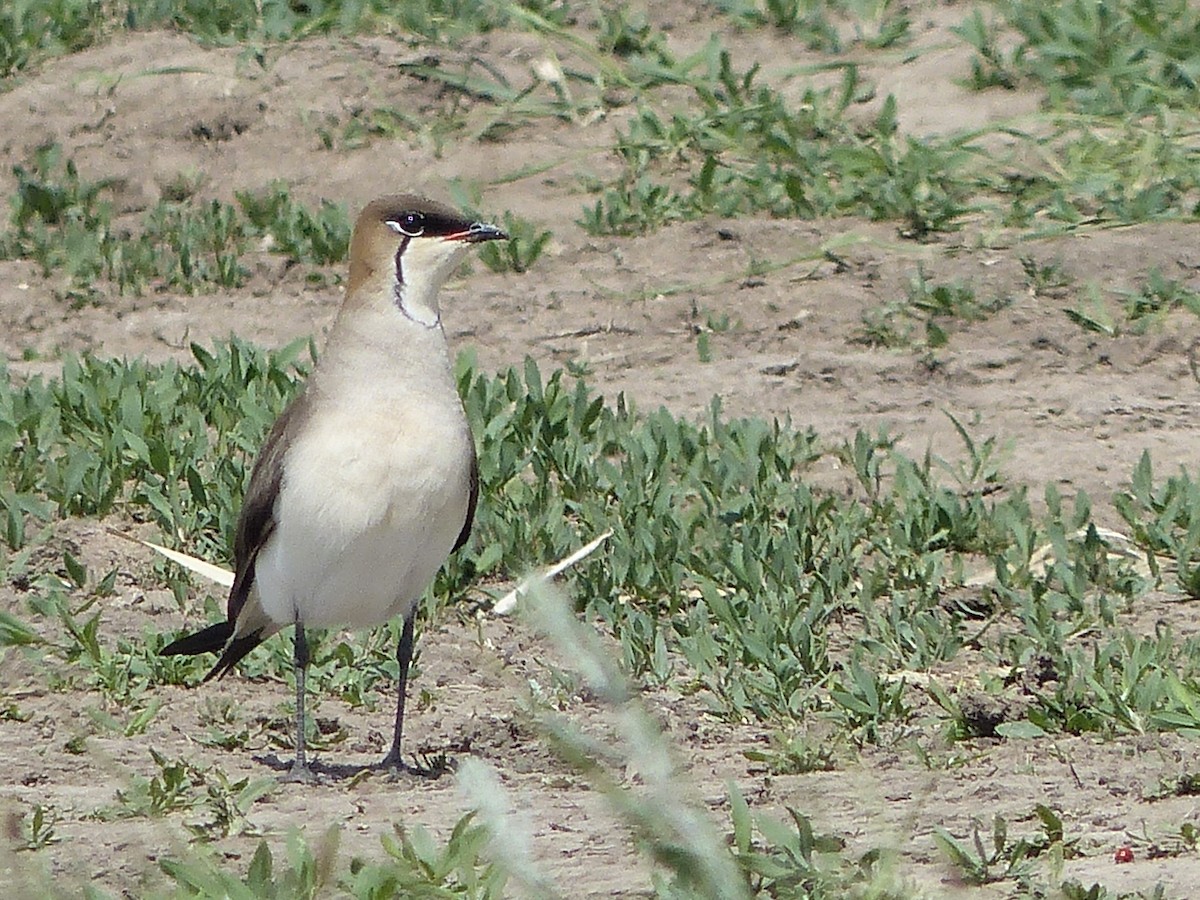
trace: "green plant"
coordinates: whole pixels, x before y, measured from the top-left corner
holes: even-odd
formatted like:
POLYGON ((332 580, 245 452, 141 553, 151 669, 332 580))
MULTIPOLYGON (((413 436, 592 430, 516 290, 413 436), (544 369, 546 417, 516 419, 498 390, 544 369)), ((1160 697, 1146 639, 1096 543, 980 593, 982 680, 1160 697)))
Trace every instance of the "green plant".
POLYGON ((194 789, 203 781, 203 776, 198 768, 183 760, 168 760, 151 748, 150 755, 160 771, 148 779, 136 775, 127 788, 117 789, 116 796, 119 806, 110 814, 114 817, 161 817, 172 811, 194 808, 200 801, 194 789))
POLYGON ((551 232, 506 210, 502 218, 502 226, 509 239, 505 241, 487 243, 480 249, 479 256, 484 265, 494 272, 509 272, 524 273, 536 262, 551 238, 551 232))
POLYGON ((1155 484, 1152 461, 1147 451, 1142 456, 1132 474, 1128 489, 1117 493, 1113 499, 1115 508, 1130 527, 1134 542, 1146 552, 1152 573, 1158 575, 1157 556, 1164 556, 1176 561, 1176 586, 1189 598, 1200 598, 1200 488, 1186 471, 1170 477, 1160 487, 1155 484))
POLYGON ((311 213, 292 199, 286 184, 276 181, 261 193, 240 192, 236 196, 238 204, 248 223, 252 234, 269 236, 273 243, 272 250, 283 253, 296 262, 325 265, 341 262, 347 257, 351 233, 351 226, 346 208, 323 200, 318 212, 311 213))
POLYGON ((664 116, 644 104, 619 138, 617 152, 624 169, 614 181, 596 187, 603 195, 585 211, 581 224, 593 233, 641 233, 674 221, 709 214, 732 216, 758 211, 807 218, 848 213, 901 221, 904 235, 918 239, 934 231, 951 230, 963 211, 969 188, 962 168, 972 155, 968 139, 918 140, 897 133, 895 100, 890 97, 867 129, 854 129, 843 115, 859 90, 857 70, 848 67, 837 90, 808 90, 799 105, 788 102, 775 89, 757 84, 758 66, 736 73, 729 53, 712 44, 705 76, 689 79, 696 98, 693 107, 664 116), (681 184, 680 172, 693 173, 681 184))
POLYGON ((744 26, 768 26, 795 36, 811 49, 836 54, 844 49, 842 32, 848 24, 856 35, 856 42, 877 49, 908 42, 910 22, 906 8, 892 0, 754 0, 715 0, 713 4, 744 26))
MULTIPOLYGON (((388 26, 434 41, 441 41, 490 30, 509 21, 504 4, 483 4, 454 0, 434 0, 422 3, 389 4, 376 0, 358 3, 336 0, 313 6, 300 6, 277 0, 265 0, 257 5, 249 0, 223 0, 213 3, 185 3, 165 6, 152 0, 134 0, 126 13, 127 27, 140 28, 168 24, 203 40, 219 44, 248 43, 253 46, 298 39, 312 34, 331 33, 351 34, 374 31, 388 26)), ((539 7, 541 3, 527 1, 528 6, 539 7)))
POLYGON ((655 29, 648 23, 644 14, 632 11, 621 5, 599 9, 596 44, 600 52, 622 58, 645 57, 669 64, 671 60, 665 46, 665 34, 655 29))
POLYGON ((187 826, 197 837, 225 837, 255 830, 247 817, 253 804, 277 789, 277 783, 269 778, 231 780, 225 773, 214 767, 202 767, 183 759, 168 759, 152 748, 148 751, 159 772, 148 778, 138 775, 132 776, 125 787, 116 790, 116 805, 99 809, 97 816, 105 820, 145 817, 159 818, 178 813, 190 816, 187 826))
POLYGON ((1163 883, 1156 884, 1154 888, 1144 891, 1140 890, 1130 894, 1125 893, 1115 894, 1106 887, 1098 882, 1094 882, 1090 887, 1084 887, 1083 883, 1075 879, 1068 879, 1061 884, 1060 889, 1065 900, 1128 900, 1167 900, 1168 896, 1163 883))
POLYGON ((985 319, 1012 303, 1010 298, 1002 296, 980 301, 972 284, 959 281, 937 284, 930 282, 923 267, 919 265, 916 274, 910 277, 904 300, 893 300, 877 307, 870 307, 862 312, 860 325, 849 339, 853 342, 876 347, 934 349, 946 345, 950 339, 947 327, 952 320, 971 322, 985 319))
POLYGON ((63 161, 59 147, 50 144, 36 151, 28 167, 14 167, 19 186, 13 201, 12 231, 0 237, 0 258, 29 258, 39 263, 47 275, 58 270, 66 274, 72 295, 85 301, 100 292, 101 279, 109 279, 121 293, 170 288, 191 293, 241 286, 249 274, 242 261, 254 239, 268 238, 268 248, 301 263, 322 266, 341 262, 347 254, 351 227, 345 209, 325 201, 315 214, 294 201, 285 185, 275 182, 262 192, 238 192, 236 206, 216 202, 161 202, 146 213, 137 232, 131 234, 116 226, 110 204, 102 199, 110 184, 83 180, 71 160, 63 161))
POLYGON ((1117 292, 1125 298, 1124 307, 1127 320, 1132 324, 1136 332, 1141 332, 1163 319, 1171 311, 1178 308, 1186 309, 1196 315, 1200 315, 1200 292, 1195 291, 1178 281, 1165 277, 1158 268, 1153 268, 1147 274, 1139 288, 1117 292))
POLYGON ((1065 272, 1061 258, 1042 263, 1031 255, 1021 255, 1019 260, 1029 288, 1036 297, 1057 297, 1073 284, 1074 279, 1065 272))
POLYGON ((52 806, 44 805, 39 803, 34 805, 22 825, 22 840, 16 847, 22 850, 37 851, 60 841, 61 837, 56 833, 55 828, 59 821, 58 811, 52 806))
POLYGON ((1055 847, 1065 859, 1074 853, 1074 841, 1065 841, 1061 817, 1046 805, 1038 804, 1033 812, 1043 826, 1043 834, 1029 838, 1021 838, 1014 842, 1009 842, 1007 821, 998 814, 994 816, 991 829, 991 849, 986 848, 981 832, 982 823, 974 817, 971 823, 971 847, 967 847, 942 828, 936 830, 935 841, 968 884, 981 885, 1009 879, 1024 880, 1031 873, 1031 860, 1055 847))
POLYGON ((959 281, 942 284, 932 284, 928 279, 922 266, 918 266, 917 274, 910 279, 907 295, 908 304, 915 310, 933 317, 956 318, 972 321, 981 319, 1008 305, 1011 301, 1003 296, 980 302, 972 285, 959 281))
POLYGON ((200 854, 184 859, 165 857, 159 861, 160 869, 188 896, 211 897, 300 898, 314 898, 324 885, 332 881, 340 834, 335 826, 327 831, 314 852, 296 830, 290 833, 287 842, 288 865, 277 869, 270 849, 265 841, 259 843, 243 879, 229 872, 212 855, 200 854))
MULTIPOLYGON (((873 881, 870 870, 854 870, 838 857, 844 847, 840 839, 816 834, 808 818, 792 809, 788 826, 751 812, 743 796, 734 787, 728 792, 734 836, 730 847, 693 798, 676 769, 657 723, 642 707, 598 639, 544 583, 531 589, 526 610, 530 623, 553 640, 566 657, 572 660, 592 691, 613 715, 614 733, 610 739, 592 737, 547 709, 539 712, 540 726, 558 753, 599 791, 631 832, 639 849, 665 869, 665 876, 657 879, 658 895, 740 898, 783 895, 800 888, 837 895, 853 886, 873 881), (621 768, 633 768, 641 777, 632 785, 617 775, 621 768), (816 854, 826 855, 826 865, 817 865, 816 854)), ((498 791, 498 782, 491 783, 490 791, 498 791)))
POLYGON ((980 9, 976 9, 959 25, 950 30, 973 47, 977 53, 971 60, 971 75, 965 83, 974 90, 984 90, 991 87, 999 87, 1010 90, 1015 89, 1018 80, 1013 61, 1005 59, 999 47, 999 30, 996 22, 986 22, 980 9))
POLYGON ((1019 0, 998 7, 1008 24, 1023 40, 1013 54, 1014 66, 1045 85, 1051 105, 1089 113, 1120 116, 1144 114, 1162 106, 1185 108, 1194 101, 1196 82, 1191 66, 1199 47, 1200 13, 1184 0, 1154 3, 1137 0, 1113 0, 1101 3, 1077 0, 1051 5, 1019 0))
POLYGON ((104 5, 96 0, 15 0, 0 9, 0 78, 7 78, 37 62, 42 56, 57 53, 78 51, 91 45, 99 36, 107 15, 104 5))
POLYGON ((864 667, 859 659, 854 659, 843 673, 833 681, 830 691, 836 714, 843 719, 852 739, 860 743, 879 743, 881 726, 896 721, 905 721, 912 711, 904 701, 905 685, 903 681, 886 682, 864 667))
POLYGON ((742 753, 750 761, 763 764, 772 774, 801 774, 818 771, 832 771, 836 769, 836 761, 833 748, 825 743, 818 743, 801 736, 783 735, 775 735, 770 750, 748 749, 742 753))
MULTIPOLYGON (((1161 676, 1167 664, 1186 659, 1186 644, 1167 638, 1149 645, 1114 630, 1110 642, 1070 640, 1100 622, 1115 624, 1114 607, 1143 591, 1145 579, 1091 524, 1090 506, 1081 494, 1073 510, 1051 495, 1044 520, 1035 518, 1021 490, 1004 490, 1001 445, 956 423, 966 451, 961 462, 906 457, 890 436, 861 434, 832 448, 786 423, 727 419, 717 403, 703 423, 684 422, 662 411, 641 415, 620 398, 612 405, 560 371, 545 378, 532 362, 496 377, 480 374, 464 357, 458 367, 459 389, 476 430, 481 481, 489 502, 480 506, 472 542, 439 575, 424 611, 431 616, 478 580, 512 575, 566 555, 599 532, 614 532, 604 551, 580 563, 569 577, 581 608, 611 631, 623 663, 640 678, 667 683, 685 667, 723 716, 759 718, 784 730, 816 711, 830 712, 857 741, 880 740, 880 726, 908 717, 902 682, 892 675, 953 660, 964 645, 975 608, 947 600, 967 562, 993 569, 998 579, 982 602, 1006 626, 980 649, 1017 668, 1046 656, 1065 674, 1052 690, 1037 691, 1027 722, 1043 731, 1190 727, 1193 666, 1179 668, 1177 684, 1161 676), (808 484, 803 473, 830 455, 856 480, 855 496, 837 496, 808 484), (849 615, 858 623, 848 646, 836 624, 849 615), (1046 540, 1054 550, 1043 568, 1034 560, 1046 540)), ((17 547, 39 517, 137 510, 196 554, 226 560, 247 463, 274 415, 294 392, 305 343, 271 355, 237 342, 208 350, 194 346, 192 365, 67 360, 60 380, 0 384, 0 431, 13 451, 0 457, 0 490, 17 547)), ((138 734, 155 720, 150 684, 189 682, 203 671, 202 662, 160 659, 163 637, 152 633, 104 640, 99 598, 112 587, 111 575, 91 574, 67 553, 62 572, 35 583, 34 620, 13 616, 0 633, 13 648, 51 640, 61 686, 84 684, 126 713, 120 720, 102 708, 93 715, 98 726, 138 734)), ((1193 590, 1197 570, 1190 481, 1175 479, 1164 489, 1140 468, 1122 512, 1137 524, 1136 539, 1180 559, 1181 587, 1193 590)), ((363 639, 319 640, 313 645, 312 686, 356 706, 377 704, 377 688, 394 680, 393 634, 384 628, 363 639)), ((287 737, 214 710, 206 740, 229 747, 260 733, 269 741, 287 737)), ((291 657, 283 641, 270 641, 242 664, 250 676, 288 677, 291 657)), ((332 720, 314 740, 338 740, 343 730, 332 720)), ((202 615, 218 616, 217 602, 208 599, 202 615)), ((708 316, 710 329, 729 326, 721 316, 708 316)))
POLYGON ((1063 310, 1068 319, 1085 330, 1115 338, 1121 331, 1096 285, 1088 285, 1086 292, 1087 296, 1087 303, 1063 310))

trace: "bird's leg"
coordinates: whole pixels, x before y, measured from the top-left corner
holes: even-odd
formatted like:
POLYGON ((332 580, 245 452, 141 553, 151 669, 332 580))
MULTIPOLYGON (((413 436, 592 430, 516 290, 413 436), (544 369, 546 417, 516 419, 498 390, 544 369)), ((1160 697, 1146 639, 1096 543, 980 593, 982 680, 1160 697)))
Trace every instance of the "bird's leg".
POLYGON ((304 628, 298 620, 295 625, 294 650, 294 673, 296 688, 295 711, 295 759, 288 775, 288 780, 303 781, 311 780, 312 773, 307 764, 305 750, 305 711, 306 673, 309 662, 309 649, 304 628))
POLYGON ((401 746, 408 675, 413 653, 414 633, 414 624, 416 612, 415 607, 405 619, 402 632, 397 649, 398 673, 398 694, 393 739, 390 750, 380 764, 382 768, 394 771, 404 768, 401 758, 401 746))

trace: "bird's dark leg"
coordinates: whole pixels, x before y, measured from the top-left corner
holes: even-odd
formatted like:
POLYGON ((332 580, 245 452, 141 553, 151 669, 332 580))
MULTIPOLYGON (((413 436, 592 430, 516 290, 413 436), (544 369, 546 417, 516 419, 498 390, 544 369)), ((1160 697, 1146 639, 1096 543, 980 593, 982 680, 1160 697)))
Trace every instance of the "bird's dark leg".
POLYGON ((408 675, 413 653, 414 635, 414 624, 416 612, 415 607, 405 619, 402 632, 397 649, 398 673, 398 685, 397 704, 392 745, 388 753, 380 764, 382 768, 395 771, 404 768, 401 758, 401 746, 408 675))
POLYGON ((307 764, 305 749, 305 711, 306 673, 309 662, 309 648, 304 628, 298 621, 295 625, 294 650, 294 674, 296 687, 295 712, 295 759, 288 775, 288 780, 303 781, 311 780, 312 773, 307 764))

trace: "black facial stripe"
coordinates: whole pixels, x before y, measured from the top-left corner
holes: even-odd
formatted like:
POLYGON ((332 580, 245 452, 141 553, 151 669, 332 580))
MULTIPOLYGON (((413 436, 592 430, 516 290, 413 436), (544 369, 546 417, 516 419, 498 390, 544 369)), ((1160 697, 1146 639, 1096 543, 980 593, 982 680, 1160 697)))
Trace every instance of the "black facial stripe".
POLYGON ((443 236, 462 233, 470 229, 471 222, 454 214, 437 211, 406 210, 388 216, 386 221, 405 237, 430 236, 443 236))

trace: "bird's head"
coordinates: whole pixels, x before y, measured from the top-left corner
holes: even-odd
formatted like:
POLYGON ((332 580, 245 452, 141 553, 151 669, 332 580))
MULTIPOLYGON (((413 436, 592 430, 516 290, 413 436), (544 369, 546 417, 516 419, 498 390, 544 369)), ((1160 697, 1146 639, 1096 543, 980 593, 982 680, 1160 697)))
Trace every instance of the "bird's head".
POLYGON ((430 327, 439 323, 437 294, 443 283, 461 261, 472 244, 508 238, 496 225, 472 221, 446 205, 412 194, 398 194, 379 198, 366 206, 357 219, 350 246, 350 268, 346 305, 371 304, 383 299, 394 303, 398 310, 414 321, 430 327))

